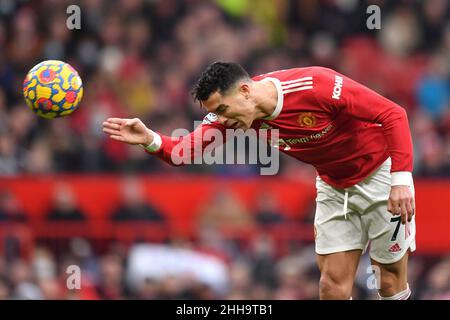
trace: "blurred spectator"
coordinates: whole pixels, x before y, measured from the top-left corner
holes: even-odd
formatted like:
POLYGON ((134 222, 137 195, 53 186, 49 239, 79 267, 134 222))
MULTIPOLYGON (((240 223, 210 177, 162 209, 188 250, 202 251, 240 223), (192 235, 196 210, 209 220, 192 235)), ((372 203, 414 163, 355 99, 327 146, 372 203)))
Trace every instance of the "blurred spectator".
POLYGON ((415 130, 414 137, 416 153, 416 172, 420 175, 424 175, 432 177, 446 176, 450 175, 450 163, 449 161, 450 155, 446 149, 445 145, 446 143, 445 138, 440 135, 435 125, 430 117, 423 113, 417 113, 414 119, 415 121, 413 125, 415 130))
POLYGON ((149 278, 145 278, 141 281, 136 290, 137 291, 135 295, 136 299, 143 300, 154 300, 159 297, 158 296, 159 288, 159 284, 156 280, 149 278))
MULTIPOLYGON (((5 234, 1 240, 3 243, 3 256, 9 261, 20 257, 22 253, 23 243, 24 240, 21 236, 21 232, 17 233, 16 231, 21 231, 15 227, 25 226, 25 222, 28 221, 27 217, 22 209, 18 200, 13 193, 6 190, 0 190, 0 223, 6 224, 5 234)), ((25 232, 29 232, 27 229, 25 232)))
POLYGON ((26 300, 33 299, 31 300, 43 299, 43 295, 41 290, 35 282, 35 275, 30 265, 26 261, 19 259, 12 261, 9 267, 9 273, 13 288, 12 297, 14 299, 28 299, 26 300))
POLYGON ((112 300, 124 299, 126 296, 125 288, 124 269, 123 262, 118 256, 114 255, 107 255, 101 258, 100 271, 100 276, 99 283, 97 287, 97 290, 101 299, 112 300))
POLYGON ((310 246, 297 248, 290 254, 286 255, 279 259, 275 267, 276 269, 277 284, 274 295, 275 299, 291 300, 292 299, 318 299, 318 285, 320 275, 316 266, 316 258, 313 244, 310 246))
POLYGON ((0 300, 5 300, 10 299, 11 295, 11 285, 8 278, 6 276, 2 275, 0 275, 0 300))
POLYGON ((36 278, 36 282, 41 291, 43 299, 52 300, 63 299, 63 288, 60 283, 58 278, 57 271, 57 265, 56 260, 51 252, 47 249, 42 247, 37 247, 35 252, 31 265, 36 278))
POLYGON ((443 54, 437 54, 431 58, 427 72, 419 82, 418 91, 418 100, 420 105, 424 112, 434 120, 438 120, 444 116, 444 114, 450 110, 450 63, 447 55, 443 54))
POLYGON ((253 216, 239 199, 229 190, 224 189, 213 193, 212 198, 208 200, 200 210, 198 217, 199 226, 207 226, 217 230, 228 229, 232 229, 236 230, 250 228, 254 225, 254 221, 253 216))
POLYGON ((274 195, 269 192, 261 192, 258 196, 256 200, 256 204, 255 215, 256 221, 261 225, 268 225, 268 226, 277 224, 286 221, 284 214, 282 212, 278 202, 274 195))
POLYGON ((450 257, 447 258, 440 261, 434 266, 433 266, 428 275, 427 281, 428 285, 428 290, 427 288, 420 299, 439 300, 450 300, 450 257))
POLYGON ((13 175, 17 174, 20 170, 20 162, 18 158, 18 154, 17 149, 15 143, 11 138, 11 137, 5 134, 0 134, 0 174, 5 175, 13 175))
POLYGON ((273 239, 270 235, 266 234, 262 234, 254 237, 252 241, 251 251, 249 253, 252 263, 252 270, 254 281, 260 285, 260 290, 264 291, 264 288, 272 289, 276 286, 275 271, 276 249, 277 251, 276 245, 273 239))
POLYGON ((226 298, 232 300, 241 300, 248 299, 248 294, 252 287, 253 282, 252 275, 251 264, 246 260, 239 260, 233 261, 229 268, 229 286, 228 293, 226 298))
POLYGON ((27 221, 27 217, 22 209, 18 200, 12 192, 5 190, 0 190, 0 221, 9 222, 23 222, 27 221))
POLYGON ((165 216, 155 208, 150 205, 146 199, 143 187, 138 180, 137 178, 128 178, 123 180, 121 187, 122 189, 122 203, 111 216, 112 220, 117 221, 142 221, 165 222, 165 216))
POLYGON ((86 215, 82 212, 77 203, 76 196, 70 186, 66 184, 61 183, 56 185, 55 184, 53 203, 53 205, 48 214, 46 218, 50 221, 82 221, 86 219, 86 215))

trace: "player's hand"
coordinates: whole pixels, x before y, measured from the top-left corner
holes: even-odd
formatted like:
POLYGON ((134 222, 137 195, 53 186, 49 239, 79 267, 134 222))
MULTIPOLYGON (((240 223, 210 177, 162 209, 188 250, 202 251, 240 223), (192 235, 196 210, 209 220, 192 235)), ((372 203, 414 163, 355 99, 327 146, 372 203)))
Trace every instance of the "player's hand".
POLYGON ((145 146, 149 145, 153 140, 153 135, 150 130, 146 127, 140 119, 136 118, 132 119, 112 118, 108 118, 103 124, 103 131, 109 135, 111 139, 135 145, 137 144, 141 144, 145 146))
POLYGON ((391 186, 390 195, 388 201, 388 211, 395 215, 401 215, 402 224, 406 224, 406 220, 411 221, 412 218, 415 212, 415 202, 414 197, 409 187, 409 186, 403 185, 391 186))

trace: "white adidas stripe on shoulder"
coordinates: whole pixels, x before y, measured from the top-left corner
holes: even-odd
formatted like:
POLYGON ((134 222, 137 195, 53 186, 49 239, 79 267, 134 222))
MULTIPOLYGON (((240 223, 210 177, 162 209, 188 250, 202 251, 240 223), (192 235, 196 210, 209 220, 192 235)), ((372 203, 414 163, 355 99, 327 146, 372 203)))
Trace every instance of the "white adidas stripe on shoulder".
POLYGON ((292 89, 287 90, 283 90, 283 94, 285 94, 297 91, 312 89, 314 87, 312 86, 299 86, 301 87, 297 87, 292 89))
POLYGON ((314 77, 310 76, 308 77, 304 77, 292 80, 281 82, 282 86, 283 93, 285 94, 293 92, 311 89, 313 88, 313 78, 314 77))
POLYGON ((300 82, 287 85, 283 85, 282 88, 284 89, 288 89, 300 86, 313 85, 313 81, 303 81, 305 82, 300 82))
POLYGON ((289 84, 297 82, 308 81, 313 81, 312 76, 308 76, 310 77, 305 77, 292 80, 286 81, 282 81, 281 83, 283 86, 289 84))

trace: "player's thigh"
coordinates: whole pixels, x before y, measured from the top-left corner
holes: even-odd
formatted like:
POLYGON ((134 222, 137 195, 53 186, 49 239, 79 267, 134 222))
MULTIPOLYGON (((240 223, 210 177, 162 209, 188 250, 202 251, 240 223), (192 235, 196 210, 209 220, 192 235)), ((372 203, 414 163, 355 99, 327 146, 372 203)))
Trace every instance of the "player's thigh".
POLYGON ((343 252, 353 250, 363 250, 367 243, 367 235, 363 232, 364 226, 362 225, 361 216, 356 212, 349 210, 345 216, 343 211, 344 207, 344 196, 340 191, 335 189, 318 179, 317 187, 316 208, 314 223, 315 237, 316 253, 320 255, 326 255, 339 252, 343 252))
POLYGON ((318 266, 321 273, 328 273, 332 277, 338 279, 353 279, 356 273, 362 252, 362 250, 348 250, 350 251, 339 252, 328 254, 323 255, 317 254, 317 260, 318 266))
POLYGON ((378 276, 379 285, 381 290, 386 290, 391 287, 395 287, 397 288, 396 292, 403 290, 406 285, 407 281, 407 272, 408 260, 409 252, 407 251, 400 260, 394 263, 388 264, 383 264, 371 258, 372 267, 375 268, 375 272, 378 276))

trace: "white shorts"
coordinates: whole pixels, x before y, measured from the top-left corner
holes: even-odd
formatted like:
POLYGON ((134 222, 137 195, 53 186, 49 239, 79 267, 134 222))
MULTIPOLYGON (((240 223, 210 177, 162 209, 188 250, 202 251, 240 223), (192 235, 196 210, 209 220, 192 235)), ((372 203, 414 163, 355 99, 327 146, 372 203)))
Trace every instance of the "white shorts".
MULTIPOLYGON (((374 173, 363 181, 351 187, 345 189, 337 189, 324 182, 321 178, 317 177, 316 186, 317 190, 315 222, 314 221, 316 253, 321 255, 358 249, 365 252, 370 242, 370 257, 379 263, 388 264, 399 261, 410 248, 411 252, 415 250, 415 217, 405 225, 401 224, 400 215, 394 217, 387 209, 387 201, 389 197, 391 182, 390 168, 392 159, 388 158, 374 173), (345 206, 345 195, 346 191, 348 196, 347 204, 345 206)), ((412 182, 410 187, 414 195, 414 187, 412 182)))

